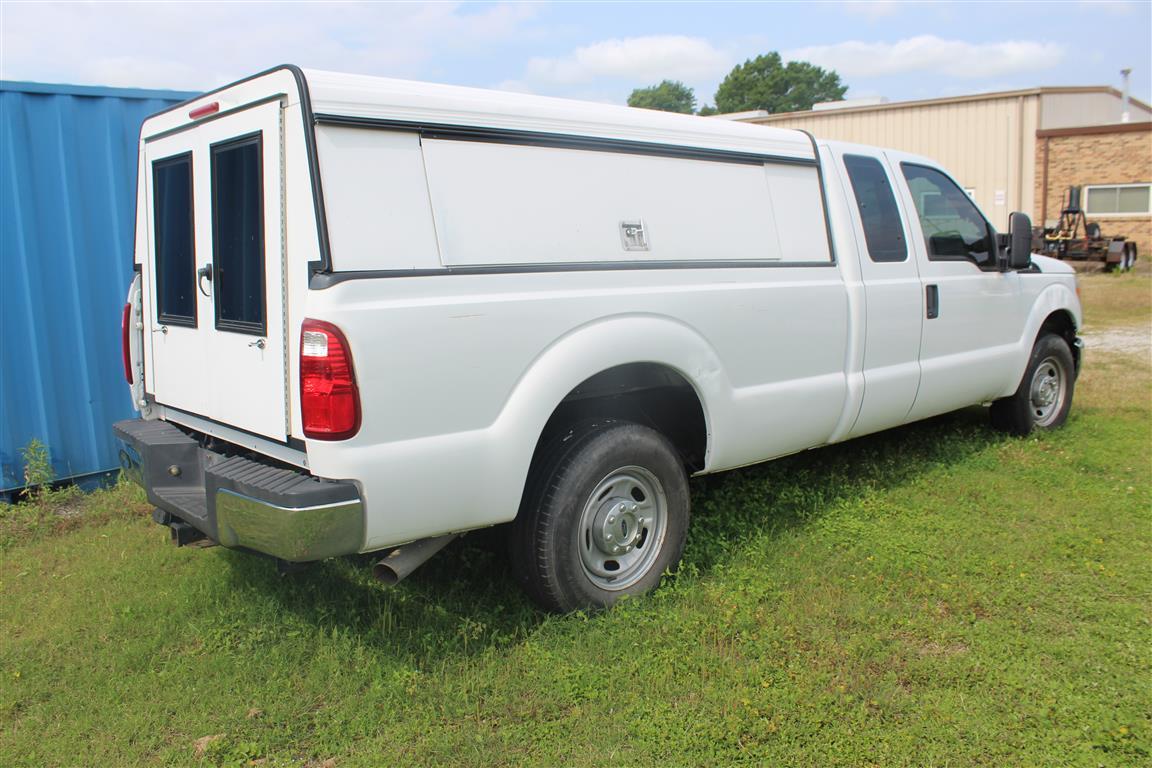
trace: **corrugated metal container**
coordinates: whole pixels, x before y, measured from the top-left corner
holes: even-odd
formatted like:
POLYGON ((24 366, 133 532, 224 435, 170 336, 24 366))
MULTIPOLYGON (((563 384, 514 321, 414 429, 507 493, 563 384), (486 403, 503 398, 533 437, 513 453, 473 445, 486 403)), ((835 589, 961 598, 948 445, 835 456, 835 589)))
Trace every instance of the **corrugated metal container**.
POLYGON ((0 322, 0 492, 24 486, 22 449, 36 438, 48 447, 57 479, 82 478, 119 467, 110 425, 133 414, 120 360, 120 317, 130 277, 134 232, 137 149, 140 126, 145 117, 195 95, 182 92, 57 85, 0 81, 0 322))

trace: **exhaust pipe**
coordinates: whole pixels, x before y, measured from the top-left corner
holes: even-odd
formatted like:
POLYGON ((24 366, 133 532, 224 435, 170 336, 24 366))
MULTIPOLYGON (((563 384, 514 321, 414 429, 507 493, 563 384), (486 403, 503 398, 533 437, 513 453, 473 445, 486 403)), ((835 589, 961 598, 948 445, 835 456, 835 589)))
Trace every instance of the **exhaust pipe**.
POLYGON ((375 563, 372 570, 374 577, 390 586, 394 586, 409 575, 417 568, 461 534, 448 534, 442 536, 423 539, 396 548, 385 557, 375 563))

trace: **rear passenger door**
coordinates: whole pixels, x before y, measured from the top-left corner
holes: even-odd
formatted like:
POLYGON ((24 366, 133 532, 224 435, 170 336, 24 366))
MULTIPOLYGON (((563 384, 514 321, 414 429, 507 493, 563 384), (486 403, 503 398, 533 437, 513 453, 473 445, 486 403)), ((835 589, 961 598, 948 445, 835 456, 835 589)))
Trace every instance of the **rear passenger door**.
POLYGON ((923 308, 920 352, 921 384, 909 418, 914 421, 992 399, 1009 387, 1017 353, 1015 346, 1021 335, 1025 319, 1017 272, 999 270, 995 230, 960 186, 944 172, 915 157, 887 151, 891 165, 900 170, 900 193, 915 231, 911 244, 918 264, 923 288, 923 308))
POLYGON ((865 314, 863 375, 865 383, 861 410, 848 436, 863 435, 903 423, 915 400, 920 380, 921 304, 921 283, 916 259, 908 246, 909 231, 895 194, 890 169, 880 152, 872 153, 862 149, 840 153, 841 168, 854 210, 854 226, 865 293, 865 314))

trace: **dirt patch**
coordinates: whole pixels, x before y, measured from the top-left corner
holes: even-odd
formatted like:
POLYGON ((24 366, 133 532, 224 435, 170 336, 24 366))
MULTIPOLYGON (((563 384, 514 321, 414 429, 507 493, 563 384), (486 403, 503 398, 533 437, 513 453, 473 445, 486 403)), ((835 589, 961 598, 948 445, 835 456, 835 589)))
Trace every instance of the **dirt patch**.
POLYGON ((1130 326, 1113 328, 1097 331, 1085 331, 1082 336, 1086 349, 1092 352, 1098 352, 1117 353, 1147 357, 1152 355, 1152 328, 1145 326, 1130 326))

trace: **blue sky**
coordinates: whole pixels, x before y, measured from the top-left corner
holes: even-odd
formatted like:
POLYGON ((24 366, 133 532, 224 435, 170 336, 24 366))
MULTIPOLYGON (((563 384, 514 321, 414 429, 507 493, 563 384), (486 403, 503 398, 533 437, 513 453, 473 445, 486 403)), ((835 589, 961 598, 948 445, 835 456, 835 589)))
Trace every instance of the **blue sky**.
POLYGON ((385 3, 350 2, 58 3, 5 0, 0 5, 0 79, 196 90, 208 89, 284 61, 311 67, 622 103, 632 89, 670 77, 693 86, 701 103, 710 103, 717 85, 734 64, 771 50, 837 70, 849 88, 848 98, 884 96, 893 101, 1047 85, 1120 85, 1120 68, 1132 67, 1132 96, 1152 102, 1152 0, 1121 2, 918 2, 606 3, 385 3))

